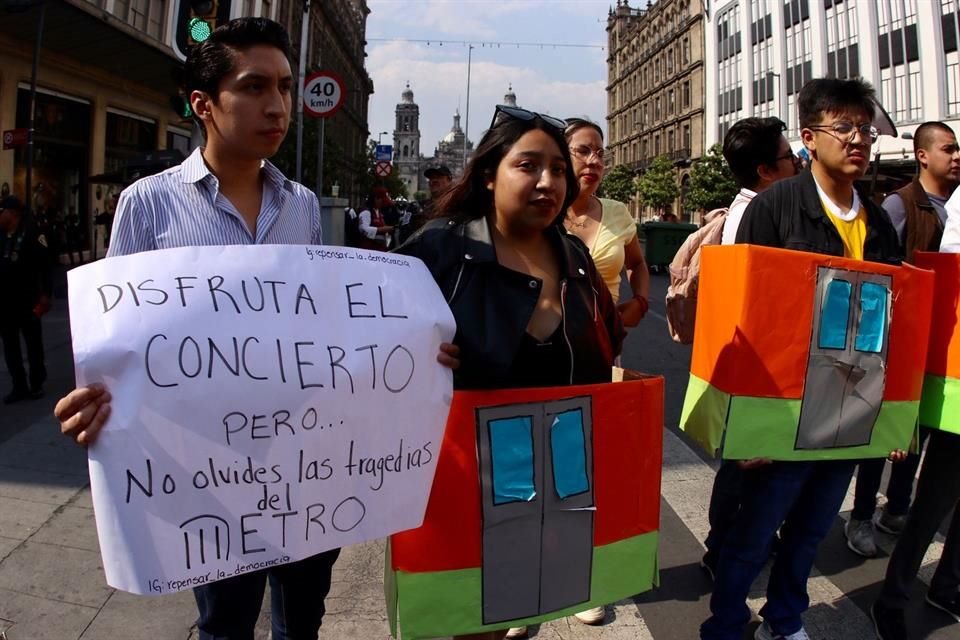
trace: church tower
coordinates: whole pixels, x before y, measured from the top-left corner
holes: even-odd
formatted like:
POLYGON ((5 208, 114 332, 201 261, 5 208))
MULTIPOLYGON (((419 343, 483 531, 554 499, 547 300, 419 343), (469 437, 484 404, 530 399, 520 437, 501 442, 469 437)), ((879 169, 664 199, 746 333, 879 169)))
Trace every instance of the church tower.
POLYGON ((414 95, 408 82, 395 111, 395 129, 393 133, 393 158, 394 170, 407 187, 408 197, 412 199, 415 193, 422 190, 421 179, 420 135, 419 124, 419 107, 414 101, 414 95))
POLYGON ((516 95, 512 88, 512 83, 508 85, 508 92, 505 94, 503 104, 506 106, 514 107, 518 107, 516 99, 516 95))

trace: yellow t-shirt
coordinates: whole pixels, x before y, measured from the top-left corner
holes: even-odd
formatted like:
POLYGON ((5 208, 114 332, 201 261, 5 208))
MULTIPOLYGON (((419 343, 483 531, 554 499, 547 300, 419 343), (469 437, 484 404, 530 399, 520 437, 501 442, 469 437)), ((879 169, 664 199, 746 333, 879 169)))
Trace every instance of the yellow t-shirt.
POLYGON ((617 201, 601 198, 602 214, 599 228, 590 252, 592 258, 599 273, 608 287, 615 303, 619 300, 621 272, 625 263, 625 247, 637 235, 636 224, 624 204, 617 201))
POLYGON ((861 204, 856 217, 849 221, 845 221, 834 214, 826 204, 821 201, 825 213, 839 233, 844 246, 844 257, 863 260, 865 239, 867 230, 866 217, 866 211, 861 204))

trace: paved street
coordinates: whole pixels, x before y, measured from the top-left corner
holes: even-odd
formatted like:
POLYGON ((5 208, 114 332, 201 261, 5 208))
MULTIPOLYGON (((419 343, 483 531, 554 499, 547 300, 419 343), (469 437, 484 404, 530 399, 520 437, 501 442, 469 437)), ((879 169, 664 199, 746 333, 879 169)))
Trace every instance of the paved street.
MULTIPOLYGON (((47 399, 0 408, 0 628, 10 640, 149 640, 183 640, 195 637, 193 600, 189 593, 156 598, 136 597, 112 590, 104 582, 87 479, 85 454, 60 435, 50 411, 56 398, 73 385, 65 300, 61 296, 44 324, 50 377, 47 399)), ((664 375, 667 382, 660 559, 662 587, 612 606, 605 625, 592 629, 571 620, 555 621, 531 630, 531 636, 544 640, 695 639, 698 626, 705 619, 711 584, 697 568, 707 527, 706 514, 715 463, 706 461, 676 433, 689 359, 689 348, 673 344, 666 333, 663 303, 666 277, 658 274, 655 278, 650 314, 628 340, 624 358, 625 366, 664 375)), ((814 640, 862 640, 874 637, 866 610, 876 595, 894 539, 881 534, 882 558, 866 561, 847 551, 840 528, 852 504, 851 495, 822 549, 810 584, 811 608, 806 617, 807 629, 814 640)), ((336 567, 322 638, 388 639, 382 591, 383 543, 377 542, 346 549, 336 567)), ((960 638, 960 626, 922 604, 922 590, 918 587, 907 619, 919 638, 943 640, 960 638)), ((927 582, 944 541, 941 535, 928 554, 921 576, 927 582)), ((749 604, 755 612, 762 606, 765 576, 760 576, 749 604)), ((257 639, 268 638, 267 611, 262 615, 257 639)), ((7 372, 0 366, 0 385, 8 385, 7 372)))

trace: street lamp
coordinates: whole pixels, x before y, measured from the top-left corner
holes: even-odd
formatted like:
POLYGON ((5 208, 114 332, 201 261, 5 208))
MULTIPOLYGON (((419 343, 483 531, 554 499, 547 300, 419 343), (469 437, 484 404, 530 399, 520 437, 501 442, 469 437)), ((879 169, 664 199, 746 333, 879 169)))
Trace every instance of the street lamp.
POLYGON ((387 131, 383 131, 378 133, 377 143, 378 147, 381 143, 382 136, 390 133, 387 131))

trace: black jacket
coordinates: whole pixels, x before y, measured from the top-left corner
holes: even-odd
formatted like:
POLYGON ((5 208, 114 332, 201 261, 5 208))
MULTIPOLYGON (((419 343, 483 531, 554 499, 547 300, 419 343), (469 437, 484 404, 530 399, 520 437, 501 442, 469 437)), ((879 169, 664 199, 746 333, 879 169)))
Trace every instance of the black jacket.
MULTIPOLYGON (((542 281, 506 268, 498 263, 487 220, 481 218, 464 223, 441 219, 431 221, 396 251, 422 259, 430 270, 449 304, 457 323, 455 342, 461 349, 461 367, 455 372, 454 387, 460 389, 500 388, 512 364, 540 295, 542 281)), ((561 327, 569 345, 572 364, 569 379, 571 384, 586 384, 610 381, 612 364, 622 345, 624 333, 618 312, 583 243, 557 226, 546 231, 560 256, 563 317, 561 327)))
MULTIPOLYGON (((840 256, 844 256, 844 248, 840 235, 824 211, 811 170, 797 176, 779 181, 755 197, 746 209, 737 232, 736 242, 840 256)), ((861 194, 861 201, 867 213, 867 234, 864 245, 864 260, 898 265, 902 257, 898 235, 890 219, 880 206, 861 194)))
POLYGON ((10 237, 0 231, 0 315, 14 315, 33 308, 42 296, 50 297, 52 293, 52 276, 49 252, 46 239, 30 221, 24 220, 10 237))

